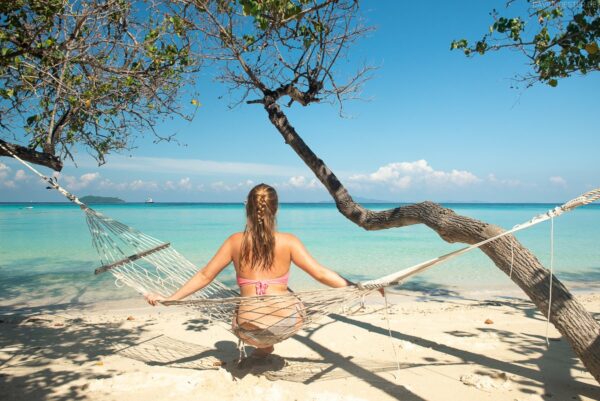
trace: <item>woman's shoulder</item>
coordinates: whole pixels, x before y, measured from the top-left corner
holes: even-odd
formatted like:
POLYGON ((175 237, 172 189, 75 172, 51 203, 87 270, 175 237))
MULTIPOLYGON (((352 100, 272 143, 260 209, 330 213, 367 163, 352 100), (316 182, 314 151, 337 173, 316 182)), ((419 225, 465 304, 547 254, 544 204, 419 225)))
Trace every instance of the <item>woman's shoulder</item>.
POLYGON ((276 238, 281 241, 290 244, 300 243, 300 240, 294 234, 285 232, 277 232, 276 234, 276 238))
POLYGON ((225 241, 232 242, 238 242, 242 241, 244 232, 237 232, 232 234, 227 238, 227 240, 225 241))

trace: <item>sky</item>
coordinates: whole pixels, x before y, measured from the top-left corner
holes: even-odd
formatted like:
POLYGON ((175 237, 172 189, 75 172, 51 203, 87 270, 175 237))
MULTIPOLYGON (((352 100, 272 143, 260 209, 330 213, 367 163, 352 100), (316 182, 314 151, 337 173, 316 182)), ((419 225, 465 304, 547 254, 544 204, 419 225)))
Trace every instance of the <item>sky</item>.
MULTIPOLYGON (((361 13, 365 23, 377 28, 352 48, 349 57, 338 64, 339 73, 349 75, 364 63, 379 67, 365 86, 360 100, 345 102, 343 119, 337 106, 319 104, 303 107, 296 104, 285 110, 293 126, 317 155, 327 163, 354 196, 396 202, 436 201, 441 202, 561 202, 600 185, 598 118, 600 73, 563 79, 555 89, 541 84, 528 88, 514 89, 514 75, 528 71, 525 58, 517 52, 491 53, 483 57, 466 58, 462 53, 449 50, 452 39, 479 39, 491 25, 490 9, 503 9, 504 1, 421 2, 361 1, 361 13)), ((101 167, 82 149, 76 154, 77 166, 69 161, 57 179, 69 190, 78 195, 117 196, 134 203, 151 197, 157 202, 239 202, 253 185, 263 182, 276 186, 283 202, 329 201, 329 195, 270 123, 260 105, 241 105, 230 109, 233 99, 224 85, 213 81, 214 70, 206 69, 201 75, 196 86, 201 104, 193 121, 169 120, 157 128, 166 135, 176 133, 177 143, 153 143, 151 135, 140 133, 133 150, 107 157, 107 163, 101 167)), ((14 160, 0 157, 0 202, 63 201, 61 195, 49 190, 14 160)), ((46 174, 53 174, 48 168, 38 168, 46 174)), ((183 96, 182 105, 191 101, 183 96)))

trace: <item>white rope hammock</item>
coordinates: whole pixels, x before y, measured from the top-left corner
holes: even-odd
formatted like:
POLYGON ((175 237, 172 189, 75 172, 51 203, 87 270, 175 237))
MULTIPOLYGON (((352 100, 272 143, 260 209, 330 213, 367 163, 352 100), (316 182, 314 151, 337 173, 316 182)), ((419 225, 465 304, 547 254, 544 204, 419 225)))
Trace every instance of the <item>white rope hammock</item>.
MULTIPOLYGON (((366 281, 347 287, 298 292, 281 295, 270 295, 241 297, 238 292, 227 287, 217 280, 213 280, 208 286, 181 301, 164 301, 164 305, 185 305, 195 309, 210 322, 221 322, 242 341, 250 344, 259 343, 263 346, 271 345, 287 339, 304 327, 316 322, 325 315, 341 311, 360 302, 365 295, 386 287, 399 284, 407 279, 436 265, 450 260, 493 241, 560 215, 565 212, 600 199, 600 188, 591 191, 513 228, 477 243, 374 280, 366 281)), ((55 179, 44 175, 0 144, 3 149, 71 201, 79 206, 85 214, 94 247, 100 256, 102 264, 94 273, 110 272, 116 279, 116 285, 124 284, 141 294, 156 293, 166 297, 176 291, 196 273, 198 268, 175 250, 170 245, 99 213, 81 202, 77 197, 60 186, 55 179)))

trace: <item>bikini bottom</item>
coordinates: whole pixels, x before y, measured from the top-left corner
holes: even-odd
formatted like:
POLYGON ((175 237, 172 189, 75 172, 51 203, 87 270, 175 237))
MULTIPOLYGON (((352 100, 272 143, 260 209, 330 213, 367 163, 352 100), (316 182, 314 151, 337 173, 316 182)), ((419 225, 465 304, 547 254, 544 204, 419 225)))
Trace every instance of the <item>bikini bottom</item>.
POLYGON ((287 317, 284 317, 275 323, 263 328, 258 327, 256 324, 248 321, 239 323, 237 310, 232 322, 232 330, 234 334, 244 342, 259 347, 268 347, 284 340, 292 336, 302 328, 306 315, 302 304, 299 302, 294 306, 295 311, 287 317))

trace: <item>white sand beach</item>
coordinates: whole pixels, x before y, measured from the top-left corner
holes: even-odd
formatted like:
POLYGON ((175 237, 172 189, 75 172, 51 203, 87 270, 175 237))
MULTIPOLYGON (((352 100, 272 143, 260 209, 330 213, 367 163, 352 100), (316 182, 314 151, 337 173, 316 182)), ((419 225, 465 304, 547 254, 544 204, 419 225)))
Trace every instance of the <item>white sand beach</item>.
MULTIPOLYGON (((191 309, 172 307, 149 307, 140 299, 69 308, 67 304, 48 307, 39 306, 3 312, 0 325, 0 392, 6 400, 197 400, 503 400, 533 401, 550 400, 600 400, 600 388, 553 327, 549 329, 549 347, 545 342, 546 321, 529 302, 519 297, 448 298, 425 295, 418 298, 408 292, 390 296, 389 320, 393 340, 389 337, 382 297, 371 297, 364 309, 326 318, 321 326, 306 330, 276 346, 275 353, 266 360, 238 366, 237 339, 222 327, 208 324, 191 309)), ((600 314, 600 294, 585 294, 578 298, 591 313, 600 314)))

